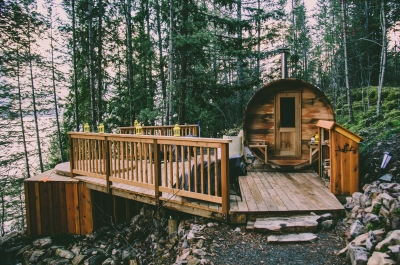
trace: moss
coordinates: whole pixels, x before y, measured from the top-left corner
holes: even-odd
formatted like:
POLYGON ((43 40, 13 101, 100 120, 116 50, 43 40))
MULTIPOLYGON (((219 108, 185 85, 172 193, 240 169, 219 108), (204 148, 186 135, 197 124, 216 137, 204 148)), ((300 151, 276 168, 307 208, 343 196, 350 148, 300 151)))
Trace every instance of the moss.
POLYGON ((376 203, 373 208, 372 212, 370 213, 377 215, 379 215, 380 210, 382 205, 380 203, 376 203))

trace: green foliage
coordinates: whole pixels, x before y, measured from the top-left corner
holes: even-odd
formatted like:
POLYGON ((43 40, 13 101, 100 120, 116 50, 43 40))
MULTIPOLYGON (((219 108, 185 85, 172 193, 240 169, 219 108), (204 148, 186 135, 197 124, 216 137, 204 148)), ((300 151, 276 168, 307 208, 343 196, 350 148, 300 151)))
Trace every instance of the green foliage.
POLYGON ((379 222, 373 223, 371 222, 367 224, 365 228, 366 228, 367 231, 376 230, 380 229, 385 228, 387 219, 385 218, 384 218, 379 222))

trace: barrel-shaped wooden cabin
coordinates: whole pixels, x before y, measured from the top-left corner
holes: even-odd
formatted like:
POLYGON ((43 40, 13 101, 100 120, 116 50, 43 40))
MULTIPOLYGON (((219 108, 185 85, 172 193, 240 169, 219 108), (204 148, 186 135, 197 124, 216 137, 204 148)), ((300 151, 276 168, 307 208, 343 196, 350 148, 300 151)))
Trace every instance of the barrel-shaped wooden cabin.
POLYGON ((244 135, 245 143, 250 149, 254 156, 268 165, 276 169, 283 170, 301 169, 309 165, 318 158, 316 154, 312 152, 313 146, 310 139, 319 131, 316 125, 319 120, 335 121, 333 108, 329 101, 322 91, 315 86, 302 80, 290 78, 286 78, 266 84, 253 95, 246 107, 244 118, 244 135))

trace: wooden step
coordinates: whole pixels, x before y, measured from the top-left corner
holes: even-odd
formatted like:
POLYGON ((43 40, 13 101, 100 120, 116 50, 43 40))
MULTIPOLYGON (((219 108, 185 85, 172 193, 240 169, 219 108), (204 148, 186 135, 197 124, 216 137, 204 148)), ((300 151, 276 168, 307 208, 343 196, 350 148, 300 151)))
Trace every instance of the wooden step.
POLYGON ((267 242, 270 243, 290 243, 307 242, 311 242, 316 241, 318 237, 315 234, 311 233, 299 233, 301 234, 297 234, 277 235, 272 235, 267 237, 267 242))

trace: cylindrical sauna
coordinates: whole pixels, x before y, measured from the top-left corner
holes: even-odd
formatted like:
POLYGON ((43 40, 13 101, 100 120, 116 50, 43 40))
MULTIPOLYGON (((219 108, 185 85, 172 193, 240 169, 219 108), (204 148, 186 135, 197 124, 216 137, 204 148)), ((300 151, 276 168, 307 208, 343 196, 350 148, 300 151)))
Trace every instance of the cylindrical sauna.
POLYGON ((265 85, 254 94, 248 103, 244 115, 243 127, 245 143, 256 158, 276 169, 300 169, 312 164, 313 161, 317 159, 317 155, 312 155, 310 149, 312 148, 311 139, 318 131, 316 124, 320 120, 335 121, 333 108, 326 96, 315 86, 302 80, 290 78, 286 78, 269 83, 265 85))

